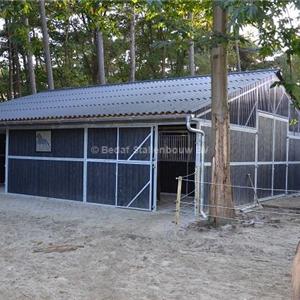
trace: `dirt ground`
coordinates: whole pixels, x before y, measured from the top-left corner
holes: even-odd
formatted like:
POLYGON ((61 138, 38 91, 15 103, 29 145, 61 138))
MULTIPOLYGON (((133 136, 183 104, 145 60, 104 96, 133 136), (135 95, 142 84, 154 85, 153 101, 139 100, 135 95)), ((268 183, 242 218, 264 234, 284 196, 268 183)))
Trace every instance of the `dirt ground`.
POLYGON ((149 213, 89 205, 66 201, 0 195, 0 202, 0 271, 0 299, 115 299, 119 300, 168 299, 205 299, 290 299, 290 268, 294 252, 300 236, 300 215, 271 215, 269 211, 265 219, 261 213, 253 215, 257 219, 264 222, 248 227, 237 226, 217 230, 194 226, 176 228, 172 221, 174 215, 165 213, 149 213))

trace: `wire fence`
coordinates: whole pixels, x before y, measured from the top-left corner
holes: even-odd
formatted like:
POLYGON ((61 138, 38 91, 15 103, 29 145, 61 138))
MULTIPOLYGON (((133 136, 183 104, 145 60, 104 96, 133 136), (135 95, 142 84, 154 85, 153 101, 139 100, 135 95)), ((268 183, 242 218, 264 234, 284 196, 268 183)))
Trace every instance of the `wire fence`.
POLYGON ((216 183, 204 181, 197 181, 183 178, 182 180, 184 181, 197 183, 201 184, 201 183, 209 185, 220 185, 235 188, 256 190, 267 191, 283 192, 294 193, 300 193, 300 190, 286 189, 267 188, 254 187, 250 186, 234 185, 225 184, 221 183, 216 183))
MULTIPOLYGON (((206 216, 212 218, 216 218, 238 222, 245 222, 250 213, 254 212, 261 215, 272 215, 297 217, 300 218, 300 199, 299 202, 299 212, 290 212, 291 208, 287 207, 269 208, 265 209, 261 204, 259 200, 254 198, 252 203, 248 203, 253 206, 251 206, 248 211, 242 208, 233 207, 229 207, 218 205, 202 203, 202 207, 205 212, 206 216), (224 211, 229 210, 233 210, 235 216, 233 217, 212 214, 213 209, 219 209, 224 211)), ((193 173, 182 176, 177 177, 178 184, 182 184, 182 182, 190 182, 209 185, 220 185, 227 186, 232 188, 241 189, 250 189, 254 191, 255 194, 257 190, 265 191, 282 192, 284 194, 290 193, 295 194, 300 194, 300 190, 288 189, 264 188, 257 187, 251 186, 233 185, 203 181, 197 181, 188 178, 195 175, 195 171, 193 173)), ((182 195, 177 195, 176 205, 177 208, 175 214, 175 223, 178 224, 181 210, 180 208, 187 208, 195 211, 198 207, 195 198, 190 201, 185 201, 195 193, 195 189, 190 192, 186 194, 182 195)))

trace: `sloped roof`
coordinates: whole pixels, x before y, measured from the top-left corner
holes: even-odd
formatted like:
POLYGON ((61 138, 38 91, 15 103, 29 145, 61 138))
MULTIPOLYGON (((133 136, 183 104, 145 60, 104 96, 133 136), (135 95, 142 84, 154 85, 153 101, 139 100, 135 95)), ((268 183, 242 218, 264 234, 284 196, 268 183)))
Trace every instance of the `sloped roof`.
MULTIPOLYGON (((132 83, 118 84, 56 90, 43 92, 0 103, 0 122, 54 119, 102 117, 116 117, 129 116, 167 114, 185 114, 195 112, 209 104, 211 99, 211 76, 197 76, 193 77, 136 82, 132 83)), ((235 94, 247 87, 265 80, 275 78, 275 70, 260 70, 258 71, 234 73, 229 74, 228 85, 229 98, 232 93, 235 94)))

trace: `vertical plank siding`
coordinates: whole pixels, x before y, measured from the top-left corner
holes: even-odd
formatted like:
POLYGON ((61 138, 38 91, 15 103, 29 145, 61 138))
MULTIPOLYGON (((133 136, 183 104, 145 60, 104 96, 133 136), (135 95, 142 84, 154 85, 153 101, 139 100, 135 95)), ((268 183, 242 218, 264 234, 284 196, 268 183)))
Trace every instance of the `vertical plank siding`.
POLYGON ((296 191, 300 191, 300 182, 299 177, 300 179, 300 165, 298 164, 289 164, 288 169, 288 186, 289 194, 292 194, 296 192, 296 191))
POLYGON ((275 150, 274 159, 276 161, 286 161, 286 155, 287 157, 286 148, 287 130, 287 126, 288 126, 287 122, 281 122, 277 120, 275 122, 275 142, 274 140, 275 145, 274 150, 275 150))
MULTIPOLYGON (((255 139, 256 133, 243 130, 234 129, 230 130, 231 148, 231 177, 233 188, 233 197, 236 205, 242 205, 252 203, 254 199, 254 190, 256 174, 255 166, 257 163, 257 195, 260 199, 285 193, 286 184, 287 160, 287 132, 288 122, 274 118, 270 115, 267 116, 259 115, 257 132, 258 138, 258 160, 256 163, 255 152, 255 139)), ((202 127, 206 135, 206 152, 205 161, 207 166, 205 169, 205 181, 209 180, 210 164, 211 151, 210 147, 211 131, 211 127, 207 125, 202 127)), ((300 139, 289 139, 290 144, 289 149, 289 161, 300 161, 300 151, 296 151, 300 148, 300 139)), ((205 189, 204 193, 207 202, 209 199, 209 194, 210 184, 205 184, 205 189)), ((272 107, 276 107, 275 100, 272 107)), ((293 168, 300 168, 300 164, 293 168)), ((269 107, 270 111, 273 108, 269 107)))
POLYGON ((231 146, 230 151, 231 149, 231 161, 234 162, 254 162, 255 160, 255 133, 243 132, 241 131, 231 130, 230 134, 231 146))
POLYGON ((284 194, 285 193, 286 181, 286 171, 287 169, 285 164, 274 165, 274 195, 284 194))
POLYGON ((51 132, 51 152, 36 152, 36 130, 10 130, 9 143, 9 155, 18 156, 27 156, 50 157, 58 157, 83 158, 83 129, 52 129, 51 132))
POLYGON ((204 202, 207 206, 209 203, 210 197, 211 185, 209 184, 211 181, 211 168, 210 166, 206 166, 204 172, 204 183, 205 181, 204 188, 204 202))
POLYGON ((259 165, 258 169, 257 182, 257 189, 258 187, 257 194, 258 198, 263 198, 270 197, 272 194, 272 190, 271 192, 272 186, 272 165, 270 164, 268 165, 259 165))
POLYGON ((212 152, 211 141, 211 127, 205 126, 203 126, 202 129, 204 131, 205 135, 205 156, 204 158, 205 162, 211 162, 212 152))
POLYGON ((88 129, 88 158, 111 159, 116 159, 117 137, 117 129, 115 128, 97 128, 92 129, 88 129))
POLYGON ((248 166, 231 166, 231 179, 232 185, 237 187, 233 187, 233 198, 235 202, 236 205, 244 205, 253 202, 254 196, 254 190, 251 185, 251 180, 250 182, 249 176, 251 177, 252 181, 254 181, 255 171, 255 166, 250 166, 246 165, 248 166), (246 188, 240 188, 240 186, 244 187, 246 188))
MULTIPOLYGON (((118 191, 117 206, 127 206, 135 196, 139 195, 138 194, 147 183, 150 179, 149 174, 149 167, 145 165, 132 165, 120 164, 118 174, 118 191), (128 184, 128 179, 130 179, 131 184, 128 184)), ((149 209, 149 192, 150 184, 136 199, 132 204, 131 207, 136 207, 140 208, 149 209)))
POLYGON ((258 161, 272 161, 273 145, 273 119, 260 117, 259 119, 258 136, 258 161))
POLYGON ((145 140, 149 134, 149 128, 120 128, 119 135, 119 149, 120 147, 119 159, 127 160, 131 157, 132 160, 150 160, 150 150, 149 152, 150 144, 150 137, 145 142, 145 140), (140 151, 133 155, 134 151, 139 146, 141 146, 140 151))
POLYGON ((296 161, 300 161, 300 139, 296 139, 290 138, 289 141, 289 161, 291 162, 296 161))
POLYGON ((88 163, 87 168, 87 202, 105 204, 111 205, 115 205, 115 200, 116 178, 116 163, 96 163, 88 163))
POLYGON ((82 201, 82 162, 51 161, 37 160, 9 159, 9 169, 8 192, 39 196, 49 197, 82 201))

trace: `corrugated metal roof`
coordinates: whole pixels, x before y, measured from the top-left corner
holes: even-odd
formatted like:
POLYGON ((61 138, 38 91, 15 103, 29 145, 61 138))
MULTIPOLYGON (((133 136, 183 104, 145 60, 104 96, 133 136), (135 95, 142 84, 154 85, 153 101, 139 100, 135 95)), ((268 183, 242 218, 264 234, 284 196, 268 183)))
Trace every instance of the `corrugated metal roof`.
MULTIPOLYGON (((66 89, 43 92, 0 103, 0 121, 11 121, 72 118, 111 117, 164 114, 170 114, 191 113, 197 111, 203 107, 209 105, 211 94, 211 80, 210 76, 198 76, 181 78, 150 81, 144 81, 132 83, 66 89)), ((261 70, 260 71, 233 73, 229 74, 228 87, 229 95, 261 81, 274 77, 276 71, 272 70, 261 70)))

